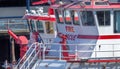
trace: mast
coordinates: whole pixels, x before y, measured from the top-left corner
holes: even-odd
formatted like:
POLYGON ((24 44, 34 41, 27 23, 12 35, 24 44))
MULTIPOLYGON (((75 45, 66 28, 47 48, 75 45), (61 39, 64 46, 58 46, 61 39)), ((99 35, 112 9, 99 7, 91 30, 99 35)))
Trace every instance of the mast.
POLYGON ((26 0, 26 8, 28 11, 29 13, 30 11, 30 0, 26 0))

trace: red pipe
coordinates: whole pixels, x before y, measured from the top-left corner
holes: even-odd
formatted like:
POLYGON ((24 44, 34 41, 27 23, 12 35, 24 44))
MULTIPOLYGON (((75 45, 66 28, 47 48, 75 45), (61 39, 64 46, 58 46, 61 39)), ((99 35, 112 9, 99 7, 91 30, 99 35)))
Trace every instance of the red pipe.
POLYGON ((8 30, 8 33, 11 37, 12 35, 13 40, 14 38, 16 42, 18 40, 18 36, 17 36, 10 30, 8 30))

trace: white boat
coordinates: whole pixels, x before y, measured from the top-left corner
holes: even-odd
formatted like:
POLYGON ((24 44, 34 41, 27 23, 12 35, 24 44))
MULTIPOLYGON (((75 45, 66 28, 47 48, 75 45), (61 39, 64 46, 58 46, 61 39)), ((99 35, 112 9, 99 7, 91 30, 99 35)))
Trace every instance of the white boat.
MULTIPOLYGON (((30 24, 33 20, 37 25, 39 21, 40 22, 44 22, 43 25, 45 29, 46 24, 51 24, 51 23, 45 23, 48 22, 54 22, 52 23, 54 26, 52 26, 54 32, 57 32, 52 34, 54 37, 50 38, 54 41, 50 42, 46 42, 45 40, 50 37, 52 36, 50 35, 45 35, 47 34, 38 33, 43 36, 41 36, 44 42, 41 43, 37 42, 33 43, 28 50, 25 55, 27 57, 25 61, 22 64, 18 63, 15 68, 20 69, 119 69, 120 67, 120 63, 119 65, 120 59, 120 23, 119 19, 120 13, 120 3, 116 2, 112 2, 99 0, 89 0, 85 1, 65 2, 55 3, 50 6, 54 11, 54 15, 40 14, 36 13, 36 11, 32 14, 29 13, 24 16, 24 19, 27 19, 30 24), (36 50, 37 47, 37 52, 36 50)), ((24 59, 24 56, 22 60, 21 58, 21 62, 24 59)), ((38 31, 37 28, 36 31, 38 31)))

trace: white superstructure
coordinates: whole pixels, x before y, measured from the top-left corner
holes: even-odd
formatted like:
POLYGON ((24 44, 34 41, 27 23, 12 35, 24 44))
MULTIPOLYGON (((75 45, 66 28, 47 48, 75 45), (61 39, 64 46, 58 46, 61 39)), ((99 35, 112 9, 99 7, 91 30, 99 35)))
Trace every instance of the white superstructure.
MULTIPOLYGON (((29 54, 31 54, 20 68, 21 69, 25 68, 26 69, 32 67, 30 66, 35 67, 32 69, 40 69, 41 66, 43 69, 48 68, 46 69, 51 69, 55 68, 53 63, 57 63, 59 61, 58 60, 62 62, 59 64, 58 65, 58 69, 59 69, 60 65, 61 67, 63 62, 66 66, 65 68, 64 65, 62 69, 83 69, 81 68, 88 69, 95 69, 93 68, 101 69, 108 68, 114 69, 118 69, 120 68, 119 66, 120 58, 119 60, 120 54, 120 27, 119 29, 120 23, 119 19, 120 11, 120 4, 118 3, 111 3, 107 1, 97 1, 91 0, 93 1, 87 1, 83 2, 79 1, 71 3, 64 2, 59 4, 60 3, 56 3, 50 6, 54 11, 55 17, 38 15, 28 15, 26 14, 24 18, 35 21, 48 21, 53 22, 56 28, 54 30, 58 31, 57 32, 57 34, 52 43, 35 43, 35 46, 33 52, 29 54), (27 61, 31 60, 30 56, 36 52, 36 49, 38 45, 39 49, 35 56, 34 57, 38 62, 32 62, 26 66, 24 65, 28 62, 27 61), (36 56, 39 56, 40 59, 39 60, 36 56), (47 59, 48 59, 47 62, 43 61, 47 59), (62 61, 60 60, 64 60, 67 62, 62 61), (90 64, 92 63, 97 63, 95 64, 90 64), (31 64, 34 63, 33 65, 31 64)), ((30 51, 30 50, 31 49, 27 50, 30 51)))

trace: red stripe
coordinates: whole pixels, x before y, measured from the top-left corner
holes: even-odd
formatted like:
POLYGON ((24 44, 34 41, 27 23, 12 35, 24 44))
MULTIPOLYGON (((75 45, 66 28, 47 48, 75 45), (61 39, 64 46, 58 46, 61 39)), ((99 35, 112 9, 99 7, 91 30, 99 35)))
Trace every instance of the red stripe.
POLYGON ((90 60, 86 61, 89 63, 98 62, 120 62, 120 60, 111 59, 108 59, 104 60, 90 60))
MULTIPOLYGON (((46 3, 50 2, 47 0, 43 0, 41 1, 33 2, 32 5, 37 5, 46 3)), ((54 3, 56 1, 54 0, 50 0, 51 3, 54 3)))
POLYGON ((32 5, 37 5, 41 4, 48 3, 48 0, 45 0, 41 1, 33 2, 32 5))
POLYGON ((120 35, 98 35, 100 36, 94 35, 78 35, 77 39, 78 38, 89 39, 120 39, 120 35))
POLYGON ((46 16, 48 17, 40 16, 33 16, 27 15, 23 18, 26 19, 31 19, 44 21, 50 21, 55 22, 56 19, 53 17, 46 16))
MULTIPOLYGON (((55 23, 56 19, 55 17, 43 16, 37 16, 27 15, 23 18, 28 19, 40 20, 49 21, 54 21, 55 23)), ((66 20, 69 21, 71 20, 70 17, 67 17, 66 20)), ((74 19, 78 21, 78 17, 74 17, 76 18, 74 19)), ((60 17, 60 21, 63 21, 62 17, 61 19, 60 17)), ((52 13, 53 13, 53 12, 52 11, 52 13)))

